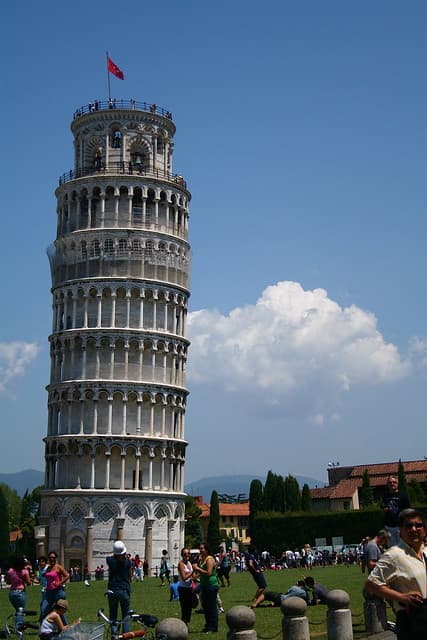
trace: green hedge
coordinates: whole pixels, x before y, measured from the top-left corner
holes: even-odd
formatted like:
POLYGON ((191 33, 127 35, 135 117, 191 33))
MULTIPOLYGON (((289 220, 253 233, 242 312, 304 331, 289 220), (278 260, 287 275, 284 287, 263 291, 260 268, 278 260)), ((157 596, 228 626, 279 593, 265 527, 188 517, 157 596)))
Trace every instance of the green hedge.
MULTIPOLYGON (((382 528, 384 521, 383 512, 378 508, 354 511, 320 512, 284 514, 275 512, 259 512, 254 519, 254 539, 258 549, 264 548, 276 555, 287 549, 301 548, 305 543, 315 546, 315 538, 327 538, 327 544, 331 544, 332 537, 342 536, 345 544, 357 544, 366 536, 372 537, 382 528)), ((427 508, 419 509, 427 515, 427 508)))

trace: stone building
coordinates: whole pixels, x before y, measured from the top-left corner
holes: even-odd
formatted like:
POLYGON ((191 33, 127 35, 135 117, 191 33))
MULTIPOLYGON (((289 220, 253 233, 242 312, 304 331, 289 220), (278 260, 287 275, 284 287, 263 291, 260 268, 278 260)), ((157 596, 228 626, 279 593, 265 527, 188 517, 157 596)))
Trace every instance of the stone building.
MULTIPOLYGON (((387 489, 387 481, 390 475, 398 477, 399 461, 392 462, 347 466, 334 465, 328 468, 328 475, 329 485, 324 487, 311 489, 312 507, 314 511, 324 511, 357 510, 361 508, 361 493, 363 482, 363 475, 367 470, 375 501, 376 500, 379 504, 387 489)), ((422 490, 427 494, 427 459, 412 461, 402 461, 408 486, 414 481, 419 484, 422 490)))
POLYGON ((60 178, 57 190, 57 238, 48 251, 52 278, 53 319, 50 340, 51 376, 48 391, 48 426, 45 441, 45 486, 42 494, 41 521, 36 533, 39 552, 56 549, 65 567, 88 564, 90 571, 105 560, 114 539, 122 539, 130 552, 146 558, 151 568, 158 564, 162 549, 168 549, 171 560, 176 564, 184 535, 184 466, 185 458, 184 419, 188 392, 185 385, 185 369, 189 343, 185 336, 190 272, 190 252, 188 228, 190 194, 183 178, 171 172, 175 129, 171 113, 151 104, 125 100, 93 103, 77 110, 71 125, 74 142, 74 168, 60 178))

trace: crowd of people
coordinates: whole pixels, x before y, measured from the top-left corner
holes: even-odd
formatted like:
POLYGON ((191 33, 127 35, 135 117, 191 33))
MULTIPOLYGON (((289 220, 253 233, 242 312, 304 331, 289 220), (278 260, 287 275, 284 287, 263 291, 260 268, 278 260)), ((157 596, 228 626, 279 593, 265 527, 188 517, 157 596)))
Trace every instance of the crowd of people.
MULTIPOLYGON (((301 597, 308 605, 327 604, 329 588, 314 579, 310 573, 314 566, 358 563, 367 576, 363 592, 366 603, 391 602, 396 614, 396 622, 388 622, 386 627, 395 629, 398 640, 419 640, 427 638, 427 564, 424 549, 426 538, 426 522, 423 512, 410 508, 407 498, 399 492, 397 479, 391 476, 388 483, 388 492, 384 499, 384 526, 374 536, 366 536, 359 545, 338 550, 313 549, 307 544, 296 550, 285 550, 277 558, 265 550, 258 552, 252 544, 245 552, 228 549, 223 545, 213 553, 204 541, 196 551, 183 547, 177 568, 171 564, 168 552, 165 548, 155 573, 160 580, 160 586, 168 585, 170 601, 179 601, 182 620, 188 627, 195 609, 205 617, 204 633, 218 632, 218 615, 224 611, 219 593, 220 588, 230 587, 232 583, 232 567, 236 573, 247 571, 255 582, 255 592, 250 606, 254 609, 263 606, 279 607, 289 597, 301 597), (302 576, 290 587, 281 591, 268 590, 268 571, 294 569, 304 570, 308 575, 302 576)), ((35 572, 26 558, 16 558, 5 576, 9 589, 9 600, 16 612, 25 610, 27 586, 35 583, 40 585, 40 638, 47 640, 69 626, 66 616, 68 608, 65 587, 69 581, 83 580, 88 584, 91 577, 87 566, 71 566, 68 571, 59 561, 56 552, 50 551, 47 556, 40 556, 35 572)), ((109 613, 110 620, 117 620, 118 614, 125 620, 130 609, 131 583, 143 580, 148 574, 148 562, 137 554, 131 555, 122 540, 117 540, 104 565, 98 565, 95 571, 95 579, 102 580, 107 573, 109 613)), ((129 623, 125 621, 123 632, 129 631, 129 623)))

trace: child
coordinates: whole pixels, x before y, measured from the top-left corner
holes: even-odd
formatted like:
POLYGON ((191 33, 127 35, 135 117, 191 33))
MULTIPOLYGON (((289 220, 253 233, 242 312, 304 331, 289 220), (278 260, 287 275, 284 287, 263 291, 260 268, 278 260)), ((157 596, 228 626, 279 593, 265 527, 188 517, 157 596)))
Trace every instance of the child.
POLYGON ((169 585, 170 595, 170 601, 178 601, 179 599, 178 587, 179 579, 177 575, 176 575, 174 576, 173 577, 173 582, 169 585))

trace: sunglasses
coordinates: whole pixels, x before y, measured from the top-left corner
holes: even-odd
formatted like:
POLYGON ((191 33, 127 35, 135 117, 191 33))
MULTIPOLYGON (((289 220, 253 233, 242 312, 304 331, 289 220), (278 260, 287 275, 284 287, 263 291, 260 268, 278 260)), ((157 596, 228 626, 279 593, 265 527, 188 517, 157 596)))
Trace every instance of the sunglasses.
POLYGON ((425 525, 423 523, 417 522, 414 523, 410 522, 406 522, 408 523, 404 523, 403 527, 408 530, 414 528, 417 530, 423 529, 425 525))

